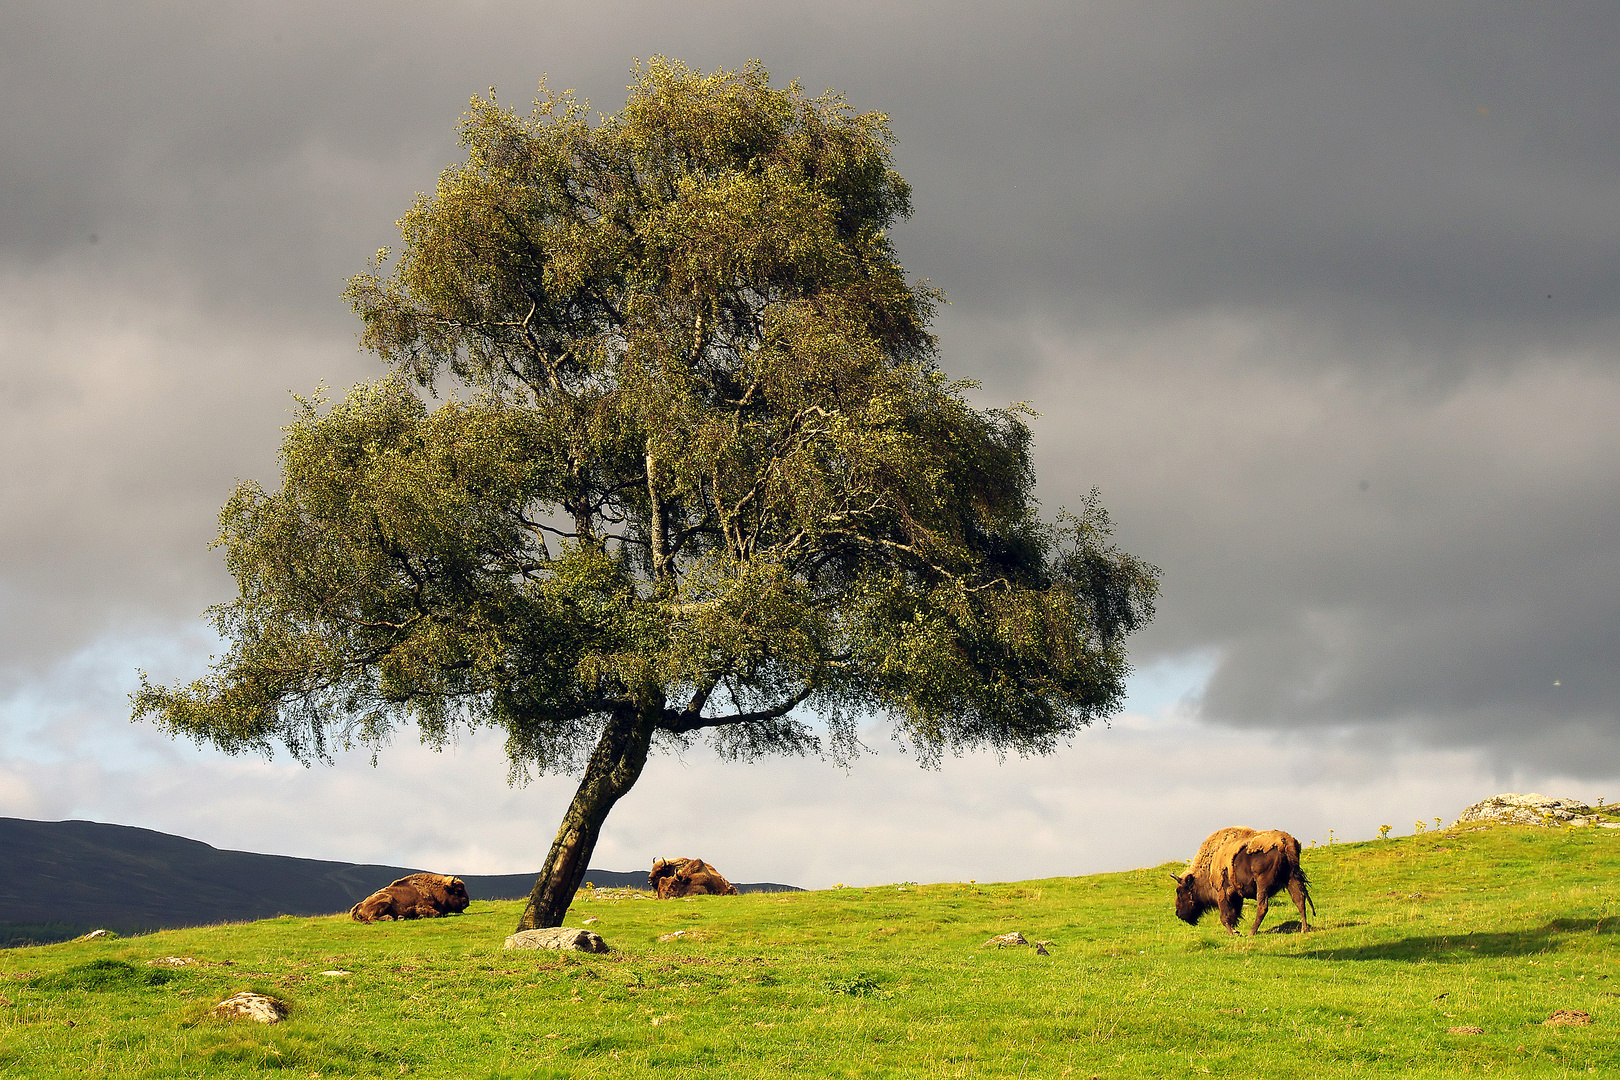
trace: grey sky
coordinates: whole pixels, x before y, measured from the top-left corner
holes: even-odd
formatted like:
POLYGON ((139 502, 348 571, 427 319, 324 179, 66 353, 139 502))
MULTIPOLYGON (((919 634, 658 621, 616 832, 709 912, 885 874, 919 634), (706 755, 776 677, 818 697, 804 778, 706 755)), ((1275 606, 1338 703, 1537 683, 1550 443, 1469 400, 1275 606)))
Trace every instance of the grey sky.
MULTIPOLYGON (((289 395, 378 375, 338 294, 376 248, 394 243, 392 222, 456 155, 455 124, 469 97, 495 85, 506 102, 526 104, 541 73, 608 112, 621 107, 631 58, 663 53, 707 69, 761 58, 776 80, 839 88, 857 108, 889 112, 917 212, 895 235, 903 262, 951 297, 938 323, 947 371, 983 381, 982 401, 1032 400, 1043 501, 1053 509, 1100 485, 1125 546, 1165 569, 1160 617, 1135 646, 1137 660, 1197 673, 1177 739, 1245 738, 1311 755, 1310 776, 1333 779, 1325 746, 1354 743, 1355 783, 1424 792, 1410 754, 1463 754, 1479 779, 1620 778, 1620 364, 1620 9, 1612 4, 1131 3, 817 5, 798 11, 757 4, 12 4, 0 18, 0 764, 0 813, 149 814, 130 788, 78 804, 56 792, 65 768, 103 769, 102 746, 140 746, 159 770, 194 768, 201 784, 222 764, 128 727, 123 696, 137 664, 173 677, 197 674, 208 647, 196 614, 232 588, 206 544, 235 477, 272 479, 289 395)), ((1153 773, 1151 753, 1134 759, 1141 790, 1184 781, 1153 773)), ((1096 738, 1070 757, 1082 787, 1096 738)))

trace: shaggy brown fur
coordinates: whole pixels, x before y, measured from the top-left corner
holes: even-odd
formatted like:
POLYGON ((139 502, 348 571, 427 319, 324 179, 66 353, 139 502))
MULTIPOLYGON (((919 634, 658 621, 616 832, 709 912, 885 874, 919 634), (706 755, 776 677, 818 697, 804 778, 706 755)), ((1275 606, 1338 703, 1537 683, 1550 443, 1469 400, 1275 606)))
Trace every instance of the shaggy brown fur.
POLYGON ((463 881, 459 878, 437 874, 417 873, 399 879, 356 904, 350 911, 352 920, 365 923, 420 918, 433 918, 460 913, 468 907, 470 899, 463 881))
POLYGON ((1307 878, 1300 864, 1301 846, 1295 837, 1278 830, 1259 832, 1245 827, 1220 829, 1205 839, 1186 874, 1177 878, 1176 915, 1188 924, 1196 924, 1207 909, 1216 908, 1223 926, 1235 935, 1246 898, 1258 901, 1250 935, 1255 934, 1268 912, 1269 898, 1285 888, 1301 915, 1301 931, 1309 931, 1305 904, 1315 913, 1314 903, 1310 898, 1307 878))
POLYGON ((649 884, 660 899, 700 895, 737 895, 739 891, 711 866, 699 859, 675 858, 655 860, 649 876, 649 884))

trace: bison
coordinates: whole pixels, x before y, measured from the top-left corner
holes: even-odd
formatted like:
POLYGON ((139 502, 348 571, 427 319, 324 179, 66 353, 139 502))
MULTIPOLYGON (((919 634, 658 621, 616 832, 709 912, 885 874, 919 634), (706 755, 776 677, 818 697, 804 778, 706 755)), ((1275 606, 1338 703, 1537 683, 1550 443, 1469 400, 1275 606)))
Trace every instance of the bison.
POLYGON ((1222 925, 1235 935, 1246 898, 1257 900, 1257 911, 1249 934, 1255 934, 1268 911, 1269 898, 1285 888, 1301 916, 1301 931, 1309 931, 1305 905, 1310 902, 1312 915, 1316 912, 1309 893, 1307 878, 1300 864, 1301 847, 1297 839, 1279 830, 1258 831, 1237 826, 1216 831, 1203 842, 1188 872, 1181 876, 1171 875, 1176 882, 1176 916, 1193 926, 1210 907, 1217 909, 1222 925))
POLYGON ((700 895, 737 895, 739 891, 711 866, 699 859, 675 858, 673 859, 656 859, 649 874, 649 885, 660 899, 700 895))
POLYGON ((350 911, 352 920, 365 923, 381 921, 439 917, 463 912, 469 905, 470 899, 464 882, 460 878, 418 872, 399 879, 356 904, 350 911))

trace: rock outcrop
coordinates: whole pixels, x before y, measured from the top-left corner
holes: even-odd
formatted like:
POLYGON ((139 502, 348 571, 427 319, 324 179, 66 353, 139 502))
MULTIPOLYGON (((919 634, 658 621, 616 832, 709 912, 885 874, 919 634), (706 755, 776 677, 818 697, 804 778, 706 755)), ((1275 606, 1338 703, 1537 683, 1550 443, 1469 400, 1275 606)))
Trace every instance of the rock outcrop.
POLYGON ((1594 807, 1571 799, 1550 797, 1536 793, 1505 793, 1490 797, 1466 808, 1458 818, 1458 823, 1479 822, 1499 822, 1524 825, 1555 826, 1564 825, 1620 828, 1620 822, 1604 822, 1594 807))

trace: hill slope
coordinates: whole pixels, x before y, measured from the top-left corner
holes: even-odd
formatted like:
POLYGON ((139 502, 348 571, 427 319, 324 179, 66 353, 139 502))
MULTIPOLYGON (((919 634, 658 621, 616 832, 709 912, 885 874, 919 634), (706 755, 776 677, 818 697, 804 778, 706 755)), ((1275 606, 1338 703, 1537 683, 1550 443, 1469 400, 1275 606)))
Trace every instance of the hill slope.
POLYGON ((461 918, 364 926, 334 915, 0 951, 0 1078, 329 1076, 497 1078, 570 1077, 665 1080, 672 1076, 1197 1078, 1201 1076, 1450 1078, 1611 1076, 1620 1057, 1620 836, 1606 830, 1491 827, 1309 849, 1304 859, 1320 911, 1311 934, 1297 934, 1297 914, 1278 904, 1259 937, 1228 937, 1211 918, 1192 928, 1174 920, 1168 867, 1008 884, 939 883, 660 902, 617 889, 581 893, 568 923, 591 922, 615 950, 606 956, 501 951, 519 905, 480 900, 461 918), (273 1027, 207 1020, 209 1005, 255 985, 291 1003, 289 1019, 273 1027), (992 947, 989 938, 1015 929, 1049 949, 992 947), (1559 1009, 1589 1024, 1545 1025, 1559 1009))
MULTIPOLYGON (((252 920, 282 915, 313 915, 341 912, 390 881, 421 869, 286 857, 218 849, 201 842, 146 829, 82 821, 47 822, 0 817, 0 853, 4 853, 0 885, 0 939, 61 940, 91 928, 105 927, 123 932, 252 920)), ((463 876, 474 899, 526 899, 537 874, 463 876)), ((602 887, 646 887, 647 873, 592 870, 587 879, 602 887)), ((755 883, 738 885, 743 891, 792 891, 792 886, 755 883)))

